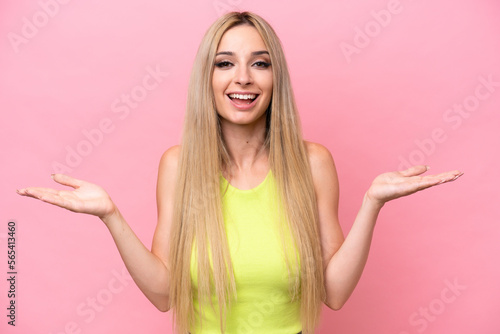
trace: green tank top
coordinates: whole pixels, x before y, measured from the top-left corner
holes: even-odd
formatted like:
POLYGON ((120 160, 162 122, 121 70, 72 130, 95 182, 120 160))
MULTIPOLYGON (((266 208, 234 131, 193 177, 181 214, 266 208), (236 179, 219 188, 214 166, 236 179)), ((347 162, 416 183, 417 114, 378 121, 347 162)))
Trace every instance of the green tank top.
MULTIPOLYGON (((270 170, 264 181, 253 189, 243 190, 233 187, 220 173, 220 183, 224 220, 235 277, 237 293, 237 301, 233 301, 231 308, 227 311, 226 334, 244 333, 289 334, 297 333, 302 330, 300 319, 300 299, 292 302, 288 290, 288 275, 282 243, 277 223, 276 194, 275 180, 270 170)), ((191 273, 196 323, 189 331, 193 334, 210 334, 220 333, 220 325, 218 313, 209 306, 203 308, 202 328, 200 324, 199 303, 197 296, 198 285, 195 252, 193 251, 191 259, 191 273)), ((218 310, 217 298, 213 294, 212 299, 215 309, 218 310)))

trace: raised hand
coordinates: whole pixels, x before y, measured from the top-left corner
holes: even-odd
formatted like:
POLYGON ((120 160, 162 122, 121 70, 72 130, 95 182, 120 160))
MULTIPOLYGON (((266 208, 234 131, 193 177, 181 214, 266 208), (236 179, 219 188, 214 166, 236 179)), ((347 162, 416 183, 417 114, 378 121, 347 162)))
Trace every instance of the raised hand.
POLYGON ((116 208, 110 197, 104 189, 97 185, 62 174, 52 174, 54 181, 60 184, 72 187, 75 190, 59 190, 48 188, 32 187, 16 190, 19 195, 31 197, 69 210, 74 212, 90 214, 97 216, 102 219, 114 213, 116 208))
POLYGON ((401 197, 406 196, 427 188, 455 180, 464 174, 457 170, 446 172, 434 175, 420 176, 429 169, 428 167, 423 165, 417 165, 403 171, 390 172, 379 175, 374 180, 366 195, 370 199, 381 206, 388 201, 401 197))

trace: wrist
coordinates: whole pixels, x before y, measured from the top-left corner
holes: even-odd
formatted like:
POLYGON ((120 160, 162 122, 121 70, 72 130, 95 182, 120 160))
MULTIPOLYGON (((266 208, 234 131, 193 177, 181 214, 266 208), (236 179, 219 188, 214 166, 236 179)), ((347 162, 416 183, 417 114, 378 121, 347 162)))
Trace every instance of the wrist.
POLYGON ((378 200, 375 199, 370 196, 368 190, 364 195, 363 201, 363 205, 368 207, 378 212, 379 211, 380 211, 385 204, 385 202, 378 200))
POLYGON ((109 227, 110 224, 118 219, 120 215, 120 213, 118 209, 114 204, 113 207, 109 212, 104 215, 99 217, 104 223, 105 225, 109 227))

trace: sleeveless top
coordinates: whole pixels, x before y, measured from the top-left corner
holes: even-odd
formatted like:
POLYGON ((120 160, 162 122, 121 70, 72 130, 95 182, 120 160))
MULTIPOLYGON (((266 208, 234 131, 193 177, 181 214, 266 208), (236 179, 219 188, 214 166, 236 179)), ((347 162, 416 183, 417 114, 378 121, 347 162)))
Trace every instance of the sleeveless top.
MULTIPOLYGON (((226 334, 244 333, 289 334, 301 332, 302 328, 300 317, 300 298, 292 302, 289 294, 288 275, 282 243, 277 221, 276 191, 275 180, 270 169, 264 181, 253 189, 243 190, 233 187, 220 173, 220 187, 222 196, 223 216, 236 283, 237 300, 232 300, 231 307, 226 311, 226 334)), ((195 313, 195 325, 189 329, 191 334, 210 334, 221 333, 217 299, 213 293, 212 300, 216 313, 209 304, 203 308, 203 317, 199 312, 199 301, 197 297, 197 268, 194 250, 191 259, 191 275, 195 313)), ((289 233, 289 229, 283 229, 289 233)))

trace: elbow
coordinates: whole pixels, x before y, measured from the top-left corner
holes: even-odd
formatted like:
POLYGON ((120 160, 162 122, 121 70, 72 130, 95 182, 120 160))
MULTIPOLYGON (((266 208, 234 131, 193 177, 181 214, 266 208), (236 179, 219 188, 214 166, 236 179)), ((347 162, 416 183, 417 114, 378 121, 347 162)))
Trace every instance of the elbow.
POLYGON ((170 309, 170 302, 168 297, 161 297, 163 298, 155 299, 150 299, 150 301, 159 311, 164 312, 168 312, 170 309))
POLYGON ((344 303, 341 303, 337 304, 332 304, 332 306, 330 308, 335 311, 339 311, 344 305, 344 303))
POLYGON ((170 305, 167 303, 157 303, 153 305, 160 311, 163 312, 168 312, 170 309, 170 305))
POLYGON ((331 309, 335 311, 337 311, 341 309, 345 304, 346 301, 344 300, 332 300, 328 301, 328 299, 325 303, 326 306, 331 309))
POLYGON ((156 306, 159 311, 163 312, 167 312, 171 309, 167 306, 156 306))

